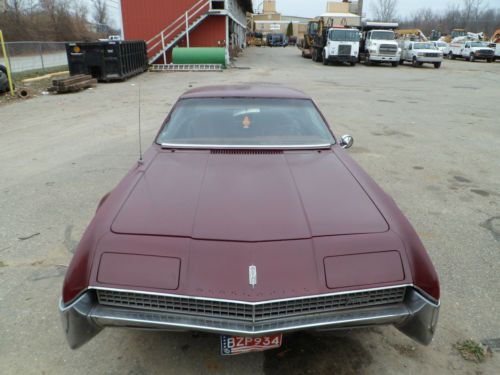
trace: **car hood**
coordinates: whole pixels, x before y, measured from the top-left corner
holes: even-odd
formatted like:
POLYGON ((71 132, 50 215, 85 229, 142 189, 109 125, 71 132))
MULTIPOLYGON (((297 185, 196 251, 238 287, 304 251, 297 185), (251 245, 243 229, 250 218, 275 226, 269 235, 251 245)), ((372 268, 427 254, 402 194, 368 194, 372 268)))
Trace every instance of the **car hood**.
POLYGON ((386 221, 364 190, 346 167, 332 151, 269 151, 255 152, 186 150, 186 151, 160 151, 148 167, 122 205, 113 221, 111 229, 114 233, 182 237, 205 240, 221 240, 251 242, 305 239, 311 237, 385 232, 389 229, 386 221))

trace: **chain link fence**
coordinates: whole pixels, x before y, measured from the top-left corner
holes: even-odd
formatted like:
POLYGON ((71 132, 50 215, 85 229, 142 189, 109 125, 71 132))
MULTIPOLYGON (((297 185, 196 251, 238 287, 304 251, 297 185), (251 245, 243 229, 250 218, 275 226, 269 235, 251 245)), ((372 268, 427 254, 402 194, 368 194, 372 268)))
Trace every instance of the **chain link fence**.
MULTIPOLYGON (((59 69, 64 70, 68 70, 68 65, 65 46, 66 42, 44 42, 25 41, 21 42, 6 42, 6 49, 12 73, 40 72, 44 73, 59 69)), ((0 64, 5 66, 5 58, 0 50, 0 64)))

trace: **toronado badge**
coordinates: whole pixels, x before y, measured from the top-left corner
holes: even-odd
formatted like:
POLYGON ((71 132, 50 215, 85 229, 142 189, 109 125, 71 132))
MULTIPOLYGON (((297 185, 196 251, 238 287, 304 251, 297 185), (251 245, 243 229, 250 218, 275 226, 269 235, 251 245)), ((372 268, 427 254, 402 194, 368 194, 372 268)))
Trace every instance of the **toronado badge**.
POLYGON ((249 284, 254 288, 257 283, 257 269, 255 265, 251 265, 250 267, 249 265, 249 284))

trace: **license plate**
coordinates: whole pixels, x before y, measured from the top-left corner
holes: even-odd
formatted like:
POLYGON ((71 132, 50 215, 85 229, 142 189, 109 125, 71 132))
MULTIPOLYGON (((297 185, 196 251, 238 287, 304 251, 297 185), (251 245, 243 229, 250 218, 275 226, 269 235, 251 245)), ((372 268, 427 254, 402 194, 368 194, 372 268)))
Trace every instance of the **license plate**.
POLYGON ((278 334, 274 335, 257 337, 225 336, 227 335, 221 335, 221 355, 234 355, 252 352, 262 351, 270 349, 279 348, 282 344, 282 334, 278 334))

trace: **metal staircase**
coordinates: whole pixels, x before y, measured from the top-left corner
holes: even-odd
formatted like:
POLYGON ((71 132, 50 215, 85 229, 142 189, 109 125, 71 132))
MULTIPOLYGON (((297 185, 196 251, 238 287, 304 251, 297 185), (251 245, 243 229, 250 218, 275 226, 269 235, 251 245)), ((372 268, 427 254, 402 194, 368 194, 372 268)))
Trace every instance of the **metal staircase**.
POLYGON ((182 38, 186 37, 187 41, 187 45, 189 48, 189 32, 195 28, 210 15, 211 7, 211 0, 200 0, 196 3, 183 14, 152 38, 146 42, 148 54, 150 56, 149 63, 152 64, 162 55, 166 64, 166 55, 167 51, 174 47, 182 38))

